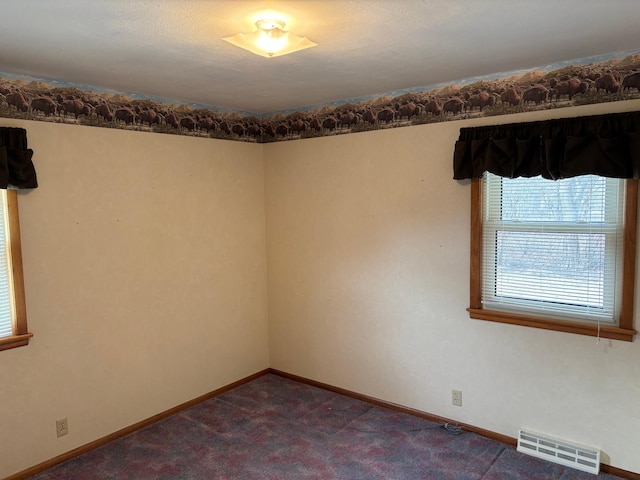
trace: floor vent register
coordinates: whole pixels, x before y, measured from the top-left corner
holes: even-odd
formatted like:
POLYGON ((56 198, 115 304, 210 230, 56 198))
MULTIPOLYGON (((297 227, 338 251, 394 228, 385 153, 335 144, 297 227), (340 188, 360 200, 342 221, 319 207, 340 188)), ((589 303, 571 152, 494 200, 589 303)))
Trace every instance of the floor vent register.
POLYGON ((566 466, 590 473, 598 474, 600 466, 600 450, 592 447, 588 447, 537 433, 527 430, 520 430, 518 437, 517 451, 526 454, 566 466))

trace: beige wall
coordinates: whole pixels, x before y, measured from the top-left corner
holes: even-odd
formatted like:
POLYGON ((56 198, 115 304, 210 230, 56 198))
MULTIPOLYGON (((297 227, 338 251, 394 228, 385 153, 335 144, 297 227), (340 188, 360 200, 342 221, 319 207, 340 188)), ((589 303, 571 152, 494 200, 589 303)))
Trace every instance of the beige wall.
POLYGON ((520 426, 603 449, 605 462, 640 473, 640 374, 640 349, 637 343, 603 340, 596 344, 595 338, 468 319, 467 311, 469 291, 469 183, 452 180, 452 149, 461 127, 640 109, 640 102, 634 101, 395 129, 268 145, 265 149, 270 346, 271 367, 515 437, 520 426), (463 408, 451 406, 451 389, 463 389, 463 408))
POLYGON ((23 122, 0 118, 0 125, 27 127, 29 145, 32 149, 41 187, 19 197, 29 327, 34 336, 29 346, 0 353, 0 479, 268 367, 265 229, 262 149, 261 145, 37 122, 23 122), (57 439, 55 433, 55 420, 68 416, 70 435, 57 439))

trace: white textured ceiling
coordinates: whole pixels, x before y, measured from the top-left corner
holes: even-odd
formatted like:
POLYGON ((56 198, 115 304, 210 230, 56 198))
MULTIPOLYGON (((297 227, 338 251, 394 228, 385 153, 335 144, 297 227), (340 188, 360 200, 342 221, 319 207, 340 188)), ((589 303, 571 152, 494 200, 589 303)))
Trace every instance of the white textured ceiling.
POLYGON ((0 72, 28 75, 257 113, 273 112, 413 87, 427 86, 482 75, 536 67, 561 61, 640 48, 640 0, 293 0, 271 1, 241 0, 1 0, 0 72), (287 23, 287 28, 320 44, 316 47, 282 57, 262 58, 220 40, 224 36, 251 31, 259 12, 279 11, 287 23))

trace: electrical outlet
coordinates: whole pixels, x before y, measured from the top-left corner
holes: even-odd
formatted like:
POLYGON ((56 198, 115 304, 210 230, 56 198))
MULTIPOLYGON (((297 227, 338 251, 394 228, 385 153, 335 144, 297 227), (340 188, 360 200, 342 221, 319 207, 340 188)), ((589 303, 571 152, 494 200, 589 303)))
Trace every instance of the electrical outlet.
POLYGON ((460 390, 452 390, 452 403, 453 405, 461 407, 462 405, 462 391, 460 390))
POLYGON ((69 433, 68 426, 68 422, 67 418, 62 418, 64 419, 57 420, 56 423, 56 427, 57 437, 60 437, 68 434, 69 433))

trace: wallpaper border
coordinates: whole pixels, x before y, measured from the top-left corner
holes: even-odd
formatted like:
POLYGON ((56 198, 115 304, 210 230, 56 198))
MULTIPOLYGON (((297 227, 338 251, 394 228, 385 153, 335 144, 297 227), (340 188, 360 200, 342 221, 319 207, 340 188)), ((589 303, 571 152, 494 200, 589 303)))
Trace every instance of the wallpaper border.
POLYGON ((532 69, 465 79, 435 86, 419 87, 287 111, 265 114, 231 111, 222 107, 192 104, 146 96, 0 72, 0 117, 92 126, 260 143, 302 139, 481 117, 494 116, 640 98, 640 49, 574 60, 532 69))

